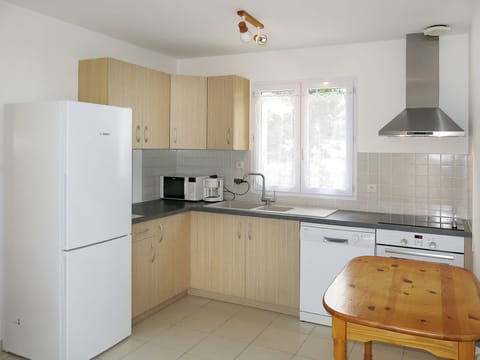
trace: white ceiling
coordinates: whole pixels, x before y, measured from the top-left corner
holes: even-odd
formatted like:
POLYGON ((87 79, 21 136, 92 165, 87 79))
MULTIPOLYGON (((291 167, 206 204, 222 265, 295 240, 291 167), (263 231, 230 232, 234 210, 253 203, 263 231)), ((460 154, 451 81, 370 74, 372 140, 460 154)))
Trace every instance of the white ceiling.
POLYGON ((226 0, 56 0, 6 0, 11 3, 50 16, 177 58, 187 58, 317 46, 321 45, 399 39, 403 38, 406 33, 421 32, 424 27, 435 24, 450 24, 453 28, 452 34, 469 32, 474 0, 289 0, 243 0, 236 3, 226 0), (268 46, 261 48, 253 43, 244 44, 239 41, 238 23, 241 19, 237 16, 236 10, 245 10, 264 23, 269 39, 268 46))

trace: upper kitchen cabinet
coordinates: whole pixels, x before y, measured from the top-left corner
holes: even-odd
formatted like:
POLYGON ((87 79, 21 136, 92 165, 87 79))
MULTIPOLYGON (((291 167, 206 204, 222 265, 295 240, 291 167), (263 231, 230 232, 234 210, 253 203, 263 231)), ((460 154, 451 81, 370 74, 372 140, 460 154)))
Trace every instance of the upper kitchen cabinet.
POLYGON ((171 100, 170 133, 170 148, 175 149, 206 149, 207 127, 207 78, 203 77, 179 75, 171 75, 171 100))
POLYGON ((83 101, 118 106, 131 107, 133 111, 132 127, 132 144, 134 149, 163 149, 169 147, 170 84, 170 75, 165 73, 110 58, 99 58, 79 61, 78 85, 78 100, 83 101))
POLYGON ((249 80, 235 75, 228 76, 208 77, 208 103, 207 149, 236 150, 249 150, 249 80))

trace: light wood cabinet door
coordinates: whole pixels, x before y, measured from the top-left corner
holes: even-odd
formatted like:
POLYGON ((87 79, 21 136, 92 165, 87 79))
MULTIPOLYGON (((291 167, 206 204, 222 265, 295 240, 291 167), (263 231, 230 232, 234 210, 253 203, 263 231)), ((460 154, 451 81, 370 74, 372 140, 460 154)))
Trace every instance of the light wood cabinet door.
POLYGON ((153 234, 151 223, 144 223, 134 224, 132 227, 132 316, 133 318, 145 312, 154 306, 154 295, 155 291, 154 282, 154 258, 155 254, 152 242, 153 234))
POLYGON ((132 225, 132 317, 134 318, 159 305, 163 302, 175 296, 189 288, 190 268, 190 214, 184 213, 132 225))
POLYGON ((140 95, 139 103, 142 113, 143 137, 143 149, 169 149, 170 107, 170 75, 159 71, 144 68, 137 66, 137 72, 141 74, 142 81, 137 83, 136 93, 140 95))
POLYGON ((241 297, 245 297, 245 248, 244 223, 241 217, 231 215, 200 213, 191 213, 192 221, 191 244, 191 288, 213 292, 220 294, 241 297))
POLYGON ((249 148, 249 80, 234 75, 228 76, 208 77, 208 84, 207 149, 213 149, 238 150, 248 150, 249 148))
POLYGON ((154 269, 154 278, 153 280, 155 284, 154 303, 156 305, 161 303, 174 295, 174 280, 173 276, 174 266, 174 245, 175 239, 170 235, 169 222, 168 218, 164 218, 153 221, 154 233, 153 245, 155 250, 154 269))
POLYGON ((102 104, 108 104, 109 76, 109 58, 102 58, 98 59, 79 60, 78 69, 78 101, 102 104))
POLYGON ((190 229, 189 218, 189 214, 179 214, 159 219, 154 221, 155 233, 154 243, 156 251, 155 264, 156 299, 156 303, 159 304, 168 299, 188 289, 189 285, 190 266, 189 261, 190 229))
POLYGON ((178 294, 189 289, 190 285, 190 235, 191 231, 190 220, 191 213, 187 213, 176 215, 172 218, 173 225, 171 227, 173 228, 173 232, 172 236, 176 239, 174 245, 174 295, 178 294))
POLYGON ((81 101, 132 108, 132 145, 134 149, 151 148, 161 149, 169 147, 169 75, 167 74, 111 58, 79 60, 78 85, 78 99, 81 101))
POLYGON ((171 91, 170 138, 170 148, 175 149, 206 149, 207 127, 207 77, 179 75, 171 75, 171 91))
POLYGON ((256 301, 299 309, 299 222, 291 221, 249 217, 246 221, 246 297, 256 301))

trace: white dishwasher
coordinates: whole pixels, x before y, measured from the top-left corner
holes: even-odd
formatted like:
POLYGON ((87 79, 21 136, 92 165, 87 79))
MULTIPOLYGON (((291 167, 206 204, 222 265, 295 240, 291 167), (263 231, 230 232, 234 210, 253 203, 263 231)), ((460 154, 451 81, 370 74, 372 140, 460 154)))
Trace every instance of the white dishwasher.
POLYGON ((323 295, 336 276, 350 260, 358 256, 369 255, 373 256, 375 252, 375 229, 339 226, 310 223, 301 223, 300 240, 300 320, 331 326, 331 317, 322 306, 323 295))

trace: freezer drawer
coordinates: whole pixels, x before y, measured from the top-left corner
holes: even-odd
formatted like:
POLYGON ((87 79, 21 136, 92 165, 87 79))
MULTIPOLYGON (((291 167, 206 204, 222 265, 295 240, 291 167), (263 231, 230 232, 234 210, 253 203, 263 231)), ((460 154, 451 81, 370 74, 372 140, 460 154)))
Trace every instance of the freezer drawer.
POLYGON ((75 250, 64 253, 65 275, 65 315, 63 322, 65 340, 64 359, 73 360, 82 360, 92 358, 127 337, 131 334, 131 236, 125 236, 118 239, 75 250))

